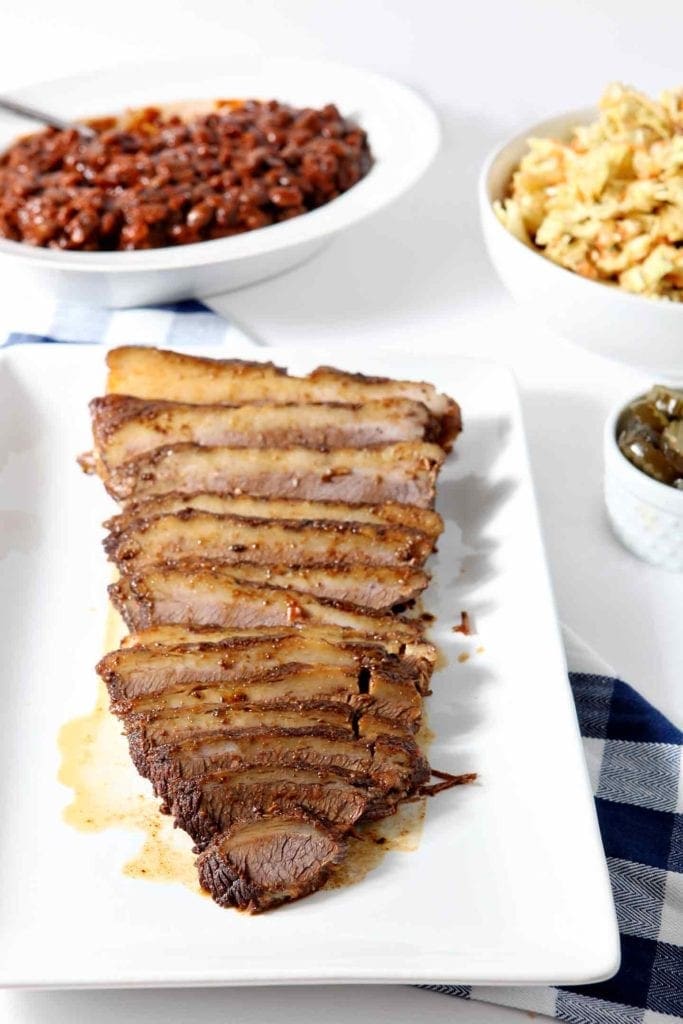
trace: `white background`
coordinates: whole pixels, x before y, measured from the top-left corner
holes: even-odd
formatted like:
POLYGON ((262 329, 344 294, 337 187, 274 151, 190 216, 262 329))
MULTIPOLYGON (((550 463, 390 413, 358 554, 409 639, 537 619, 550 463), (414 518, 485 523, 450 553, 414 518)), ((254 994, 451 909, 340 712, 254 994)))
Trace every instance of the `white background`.
MULTIPOLYGON (((591 104, 610 80, 623 79, 651 92, 681 83, 680 42, 683 26, 683 8, 677 0, 566 0, 491 0, 464 4, 451 0, 207 0, 96 4, 74 0, 32 0, 2 6, 0 90, 119 62, 191 55, 257 53, 336 59, 393 75, 419 90, 439 110, 445 141, 436 165, 406 200, 347 233, 313 262, 280 279, 224 298, 219 304, 269 344, 365 341, 424 353, 427 377, 430 349, 501 359, 514 367, 520 382, 544 529, 561 618, 597 650, 620 674, 683 726, 683 579, 635 561, 610 535, 601 504, 601 426, 608 408, 621 396, 636 392, 644 379, 637 373, 590 355, 524 320, 495 279, 480 238, 474 190, 477 172, 487 150, 500 139, 547 114, 591 104)), ((70 1024, 77 1021, 206 1024, 217 1022, 363 1022, 528 1021, 528 1015, 394 987, 387 989, 236 990, 171 993, 0 993, 0 1021, 10 1024, 70 1024)), ((0 281, 0 303, 6 321, 20 296, 3 295, 0 281)))

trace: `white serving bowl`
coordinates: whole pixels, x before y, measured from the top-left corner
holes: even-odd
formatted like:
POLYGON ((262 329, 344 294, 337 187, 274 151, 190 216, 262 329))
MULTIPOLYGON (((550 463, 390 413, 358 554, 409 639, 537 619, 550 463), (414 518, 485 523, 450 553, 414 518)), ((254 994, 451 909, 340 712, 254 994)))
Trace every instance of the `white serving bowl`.
POLYGON ((683 572, 683 491, 654 480, 631 463, 621 452, 617 443, 617 427, 619 418, 626 407, 637 395, 618 403, 607 418, 604 430, 604 494, 608 515, 615 533, 626 547, 638 557, 650 563, 672 571, 683 572))
MULTIPOLYGON (((63 252, 0 239, 0 274, 11 286, 46 289, 60 299, 114 307, 130 306, 199 297, 242 287, 290 269, 308 259, 336 234, 400 197, 423 174, 437 153, 441 136, 435 114, 425 102, 405 86, 372 73, 327 62, 231 56, 120 67, 36 85, 13 93, 15 99, 49 109, 66 118, 94 117, 143 106, 220 98, 273 98, 299 106, 321 106, 331 101, 367 131, 375 162, 368 175, 346 193, 317 210, 285 222, 227 238, 174 247, 128 252, 63 252)), ((0 149, 36 125, 0 113, 0 149)))
POLYGON ((630 294, 611 286, 584 278, 557 265, 513 236, 499 221, 493 209, 493 201, 503 199, 513 172, 528 149, 527 140, 531 136, 567 138, 573 126, 594 120, 597 112, 592 108, 569 112, 532 126, 494 150, 484 164, 479 181, 480 214, 486 244, 492 261, 504 284, 516 301, 562 336, 601 355, 646 369, 669 384, 683 379, 683 305, 630 294))

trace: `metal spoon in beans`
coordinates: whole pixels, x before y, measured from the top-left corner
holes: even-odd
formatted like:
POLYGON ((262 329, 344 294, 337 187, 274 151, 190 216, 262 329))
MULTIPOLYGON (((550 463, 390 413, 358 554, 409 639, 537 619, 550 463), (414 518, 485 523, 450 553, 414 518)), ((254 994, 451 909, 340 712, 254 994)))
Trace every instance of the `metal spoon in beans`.
POLYGON ((86 125, 66 120, 55 115, 9 98, 0 96, 0 109, 26 119, 32 120, 60 130, 76 130, 83 138, 90 139, 96 137, 96 132, 86 125))

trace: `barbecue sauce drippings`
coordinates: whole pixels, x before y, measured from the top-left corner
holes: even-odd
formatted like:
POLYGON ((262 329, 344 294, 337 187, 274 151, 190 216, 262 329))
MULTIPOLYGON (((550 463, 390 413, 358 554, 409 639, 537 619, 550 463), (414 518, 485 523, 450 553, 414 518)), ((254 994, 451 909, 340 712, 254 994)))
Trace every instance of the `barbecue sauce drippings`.
MULTIPOLYGON (((194 864, 191 839, 181 830, 173 828, 172 819, 161 814, 145 780, 138 775, 130 758, 120 724, 110 712, 105 684, 99 683, 96 704, 92 711, 65 724, 59 733, 60 764, 59 781, 73 791, 73 798, 63 812, 65 822, 78 831, 94 833, 116 828, 143 833, 144 839, 137 853, 122 866, 122 873, 128 877, 168 883, 181 883, 198 894, 202 894, 194 864)), ((111 609, 107 631, 107 649, 115 649, 124 630, 115 613, 111 609)))
POLYGON ((347 855, 343 861, 334 868, 324 887, 326 889, 337 889, 356 884, 381 863, 387 853, 396 851, 403 852, 413 852, 419 848, 426 811, 426 797, 400 806, 395 815, 386 818, 357 825, 348 841, 347 855))
MULTIPOLYGON (((335 867, 323 889, 337 889, 356 884, 381 863, 388 852, 414 852, 419 848, 426 814, 427 796, 408 801, 399 806, 395 814, 379 820, 357 824, 348 839, 347 853, 345 859, 335 867)), ((416 739, 425 756, 435 735, 428 725, 426 709, 416 739)))
MULTIPOLYGON (((59 781, 73 790, 73 800, 62 812, 65 822, 78 831, 92 833, 118 828, 144 833, 144 841, 138 852, 122 866, 122 873, 128 877, 168 883, 180 883, 200 895, 207 895, 199 885, 190 838, 181 829, 174 829, 171 818, 160 814, 156 800, 147 792, 147 784, 137 773, 131 761, 120 724, 109 711, 107 690, 100 682, 96 705, 90 713, 67 722, 59 733, 60 763, 59 781)), ((393 816, 359 825, 348 841, 348 856, 333 872, 325 887, 336 889, 357 883, 378 865, 389 851, 411 852, 419 847, 428 802, 424 798, 402 805, 393 816)), ((434 736, 424 724, 418 737, 423 748, 434 736)))

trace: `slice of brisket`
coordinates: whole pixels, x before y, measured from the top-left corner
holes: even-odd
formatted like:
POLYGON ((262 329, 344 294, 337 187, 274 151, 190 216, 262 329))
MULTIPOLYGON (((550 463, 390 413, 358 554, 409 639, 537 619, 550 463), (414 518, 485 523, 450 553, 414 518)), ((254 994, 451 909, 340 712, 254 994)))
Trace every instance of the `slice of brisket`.
POLYGON ((110 518, 104 525, 112 533, 120 533, 136 519, 147 519, 163 513, 176 512, 189 508, 220 514, 230 514, 253 518, 297 520, 324 520, 406 526, 414 528, 436 540, 443 530, 443 520, 435 510, 390 502, 375 504, 348 503, 331 501, 314 501, 290 498, 262 498, 227 491, 223 493, 203 492, 188 494, 172 492, 126 502, 124 513, 110 518))
POLYGON ((298 447, 262 449, 226 447, 204 447, 191 443, 170 444, 137 456, 105 473, 104 482, 110 494, 119 501, 151 496, 171 491, 209 491, 233 493, 237 490, 254 496, 357 503, 397 502, 429 509, 433 506, 436 477, 444 459, 444 451, 437 445, 424 442, 405 442, 373 448, 353 448, 321 450, 298 447))
POLYGON ((126 565, 128 571, 159 562, 170 563, 180 560, 219 560, 225 563, 275 565, 282 563, 305 566, 319 564, 346 566, 358 564, 421 567, 432 550, 432 541, 422 533, 409 527, 322 521, 265 520, 229 515, 218 515, 191 509, 135 521, 128 529, 105 539, 104 546, 110 559, 117 565, 126 565))
POLYGON ((270 909, 284 902, 299 899, 319 889, 327 879, 333 866, 341 861, 345 852, 345 845, 341 836, 319 822, 305 818, 300 811, 296 816, 267 816, 235 826, 227 833, 219 833, 199 857, 197 864, 201 884, 220 906, 236 908, 254 913, 270 909))
POLYGON ((461 428, 460 409, 452 398, 439 393, 432 385, 423 382, 403 381, 344 372, 331 367, 319 367, 306 377, 295 377, 271 363, 210 359, 147 347, 125 346, 110 350, 107 356, 108 374, 107 392, 147 399, 158 399, 196 404, 301 403, 339 402, 353 404, 399 397, 421 402, 440 423, 440 444, 450 447, 461 428))
POLYGON ((157 565, 124 577, 109 587, 110 598, 129 628, 136 632, 158 625, 184 624, 191 628, 208 626, 229 628, 280 627, 296 625, 340 626, 365 635, 410 641, 420 638, 424 630, 420 620, 379 614, 373 610, 334 600, 315 598, 295 591, 248 583, 226 573, 220 575, 206 568, 187 569, 169 565, 157 565))
POLYGON ((271 404, 219 405, 198 405, 160 401, 148 401, 128 396, 110 394, 90 402, 94 439, 98 456, 109 470, 132 458, 155 449, 162 444, 189 442, 202 446, 261 448, 298 446, 312 448, 360 448, 410 441, 439 440, 439 422, 422 403, 403 398, 387 399, 352 405, 333 403, 275 405, 271 404))
POLYGON ((331 770, 316 770, 310 767, 273 765, 214 772, 177 784, 169 801, 169 809, 177 826, 181 827, 191 836, 198 848, 203 849, 215 835, 227 831, 239 823, 273 814, 283 815, 302 811, 323 824, 346 830, 362 817, 369 802, 378 796, 369 788, 354 784, 349 777, 331 770))

